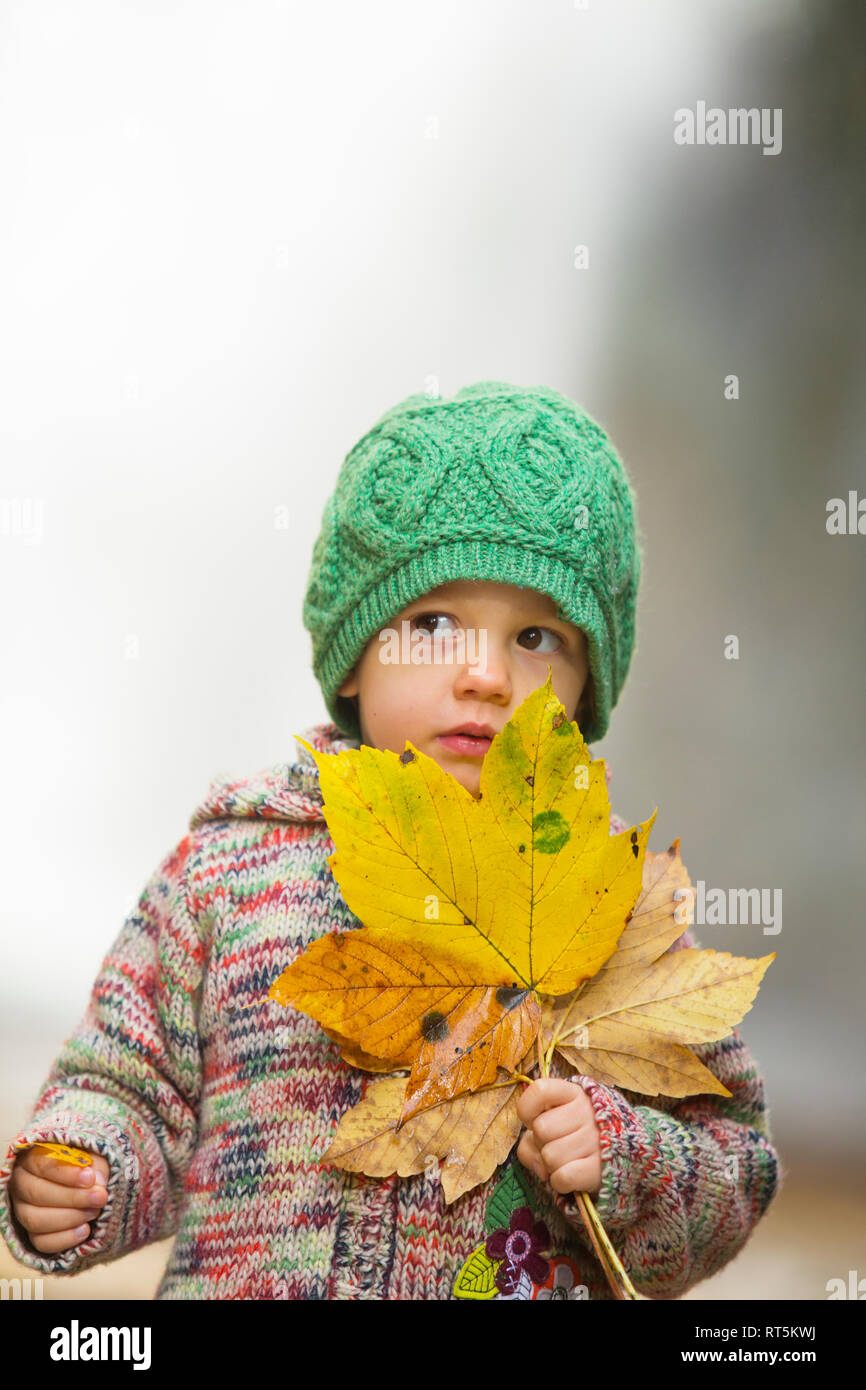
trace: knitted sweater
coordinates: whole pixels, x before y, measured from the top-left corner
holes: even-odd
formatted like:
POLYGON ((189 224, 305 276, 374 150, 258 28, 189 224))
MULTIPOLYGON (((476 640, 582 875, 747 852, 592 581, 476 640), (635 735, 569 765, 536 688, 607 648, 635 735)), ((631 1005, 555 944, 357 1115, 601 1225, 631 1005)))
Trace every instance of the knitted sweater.
MULTIPOLYGON (((315 1020, 266 998, 271 982, 318 936, 358 927, 326 862, 334 847, 323 818, 317 767, 298 744, 299 759, 237 781, 215 781, 189 821, 189 832, 156 869, 101 965, 85 1015, 62 1048, 36 1100, 31 1120, 11 1142, 0 1175, 0 1229, 15 1259, 45 1274, 70 1275, 171 1235, 176 1236, 156 1299, 287 1299, 612 1298, 571 1194, 558 1194, 511 1155, 487 1181, 446 1206, 435 1168, 410 1178, 371 1179, 321 1162, 340 1118, 378 1078, 348 1065, 315 1020), (17 1145, 56 1140, 103 1154, 109 1163, 108 1201, 84 1243, 55 1255, 37 1253, 13 1215, 8 1190, 17 1145), (496 1289, 477 1292, 467 1269, 478 1250, 499 1261, 496 1289)), ((693 1050, 732 1093, 653 1102, 559 1069, 589 1094, 601 1135, 602 1179, 596 1208, 637 1290, 651 1298, 675 1298, 722 1267, 742 1249, 780 1181, 759 1069, 736 1028, 725 1040, 693 1050)), ((355 747, 330 723, 304 733, 319 752, 355 747)), ((687 930, 671 949, 698 944, 687 930)), ((611 834, 629 824, 612 815, 611 834)))

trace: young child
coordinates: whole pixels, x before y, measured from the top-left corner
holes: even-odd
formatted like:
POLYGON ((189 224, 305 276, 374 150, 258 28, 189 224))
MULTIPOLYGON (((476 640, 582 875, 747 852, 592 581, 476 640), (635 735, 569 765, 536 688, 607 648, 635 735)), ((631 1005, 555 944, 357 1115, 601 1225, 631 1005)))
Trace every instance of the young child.
MULTIPOLYGON (((636 1289, 648 1297, 674 1299, 724 1266, 742 1249, 780 1184, 760 1074, 739 1032, 693 1051, 732 1093, 670 1101, 633 1095, 573 1073, 557 1056, 552 1077, 532 1080, 519 1099, 523 1136, 490 1179, 446 1206, 435 1165, 413 1178, 372 1179, 321 1162, 341 1117, 379 1077, 349 1066, 315 1020, 266 998, 271 983, 315 938, 358 927, 326 862, 334 847, 323 818, 317 766, 299 743, 297 759, 239 781, 214 781, 182 840, 156 869, 102 964, 84 1019, 61 1049, 25 1128, 11 1141, 1 1175, 0 1229, 15 1258, 45 1274, 72 1274, 171 1235, 176 1237, 156 1299, 286 1299, 613 1298, 580 1217, 575 1193, 588 1191, 636 1289), (80 1147, 94 1155, 93 1169, 81 1170, 27 1147, 47 1140, 80 1147), (464 1266, 479 1248, 496 1268, 495 1287, 467 1278, 464 1266)), ((446 399, 415 395, 388 411, 348 454, 323 516, 304 605, 315 671, 331 719, 303 735, 320 752, 364 745, 401 753, 408 738, 477 797, 485 749, 525 698, 547 679, 589 743, 604 735, 632 658, 640 561, 630 484, 608 437, 576 404, 552 390, 482 381, 446 399), (405 632, 415 644, 477 632, 485 643, 484 661, 383 660, 382 631, 405 632)), ((699 944, 687 929, 671 949, 699 944)), ((611 834, 631 824, 611 815, 611 834)))

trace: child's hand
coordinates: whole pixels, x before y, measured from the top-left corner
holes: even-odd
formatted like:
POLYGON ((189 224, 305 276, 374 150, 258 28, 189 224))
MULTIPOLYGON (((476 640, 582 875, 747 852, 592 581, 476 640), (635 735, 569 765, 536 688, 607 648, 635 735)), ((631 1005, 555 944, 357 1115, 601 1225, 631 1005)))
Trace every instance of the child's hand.
POLYGON ((90 1235, 89 1221, 98 1216, 107 1200, 108 1162, 102 1154, 92 1153, 92 1166, 84 1168, 61 1162, 52 1155, 30 1147, 17 1156, 9 1183, 9 1190, 15 1217, 25 1230, 32 1245, 40 1253, 53 1254, 75 1246, 90 1235))
POLYGON ((559 1193, 584 1192, 596 1198, 601 1182, 600 1137, 591 1100, 583 1088, 564 1079, 547 1077, 534 1080, 525 1087, 517 1105, 517 1114, 526 1127, 516 1151, 519 1160, 542 1180, 549 1180, 552 1188, 559 1193))

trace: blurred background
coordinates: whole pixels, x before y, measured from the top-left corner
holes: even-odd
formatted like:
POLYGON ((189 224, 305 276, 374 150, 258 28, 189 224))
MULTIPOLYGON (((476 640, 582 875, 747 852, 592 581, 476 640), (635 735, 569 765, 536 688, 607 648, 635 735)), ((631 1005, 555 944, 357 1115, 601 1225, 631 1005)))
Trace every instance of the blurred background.
MULTIPOLYGON (((859 888, 866 824, 864 712, 866 535, 827 533, 829 499, 866 496, 864 304, 866 11, 853 0, 588 0, 496 0, 303 4, 7 0, 0 13, 0 579, 4 641, 0 707, 0 841, 3 845, 0 1145, 22 1127, 59 1046, 79 1021, 104 954, 153 869, 180 838, 211 780, 294 758, 293 735, 326 718, 300 608, 319 518, 346 452, 388 407, 414 391, 452 393, 481 378, 552 386, 577 400, 609 431, 635 486, 645 556, 635 658, 607 737, 592 750, 610 763, 613 809, 630 820, 659 811, 649 848, 661 851, 677 836, 694 883, 782 892, 782 927, 695 925, 701 945, 745 955, 778 954, 742 1031, 762 1069, 785 1184, 743 1253, 688 1299, 825 1299, 828 1279, 866 1273, 864 957, 859 888), (782 146, 675 144, 675 110, 782 109, 782 146)), ((152 1298, 171 1245, 164 1242, 72 1279, 45 1279, 45 1297, 152 1298)), ((29 1273, 1 1248, 0 1275, 29 1273)))

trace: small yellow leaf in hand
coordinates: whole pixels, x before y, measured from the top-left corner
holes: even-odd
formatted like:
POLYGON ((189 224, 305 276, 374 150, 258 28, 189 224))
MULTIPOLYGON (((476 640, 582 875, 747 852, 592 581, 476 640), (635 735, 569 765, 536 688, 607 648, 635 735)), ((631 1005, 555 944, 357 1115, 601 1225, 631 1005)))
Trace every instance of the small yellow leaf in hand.
POLYGON ((29 1148, 39 1152, 49 1154, 62 1164, 83 1167, 92 1166, 92 1155, 83 1150, 71 1146, 53 1142, 46 1142, 29 1145, 21 1145, 15 1146, 17 1152, 29 1148))

